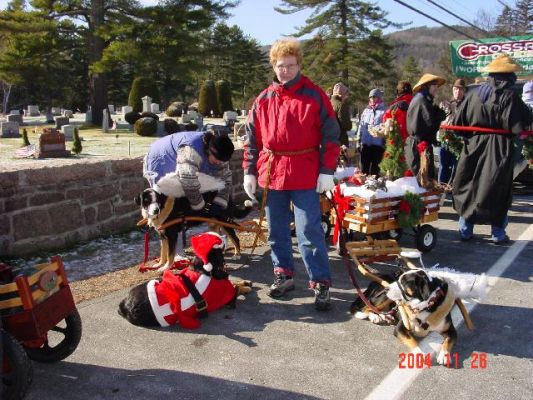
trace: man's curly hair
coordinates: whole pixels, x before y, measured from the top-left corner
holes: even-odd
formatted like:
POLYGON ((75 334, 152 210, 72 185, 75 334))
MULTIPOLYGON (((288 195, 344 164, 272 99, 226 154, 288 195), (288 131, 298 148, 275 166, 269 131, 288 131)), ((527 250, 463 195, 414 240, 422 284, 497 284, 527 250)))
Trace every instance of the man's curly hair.
POLYGON ((299 65, 302 65, 303 56, 300 44, 296 39, 292 38, 282 39, 275 42, 271 47, 269 56, 271 65, 275 67, 277 60, 283 57, 290 56, 295 56, 299 65))

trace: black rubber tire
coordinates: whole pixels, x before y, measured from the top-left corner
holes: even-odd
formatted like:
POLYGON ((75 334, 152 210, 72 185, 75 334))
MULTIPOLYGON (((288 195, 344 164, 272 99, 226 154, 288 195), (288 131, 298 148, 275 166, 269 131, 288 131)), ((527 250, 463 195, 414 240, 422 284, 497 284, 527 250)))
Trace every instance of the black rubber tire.
POLYGON ((2 338, 3 356, 2 379, 2 392, 0 398, 4 400, 18 400, 24 397, 32 381, 33 375, 33 367, 31 361, 20 343, 8 333, 3 330, 1 332, 2 338))
POLYGON ((70 314, 58 325, 48 332, 48 341, 41 348, 34 348, 24 347, 30 359, 40 362, 50 363, 59 361, 64 359, 73 353, 77 347, 81 339, 82 329, 82 325, 80 316, 77 310, 70 314), (62 338, 57 339, 57 335, 62 335, 62 338))
POLYGON ((426 253, 432 250, 436 246, 437 240, 437 233, 435 228, 430 225, 426 224, 421 226, 417 229, 415 238, 416 244, 416 248, 422 252, 426 253))

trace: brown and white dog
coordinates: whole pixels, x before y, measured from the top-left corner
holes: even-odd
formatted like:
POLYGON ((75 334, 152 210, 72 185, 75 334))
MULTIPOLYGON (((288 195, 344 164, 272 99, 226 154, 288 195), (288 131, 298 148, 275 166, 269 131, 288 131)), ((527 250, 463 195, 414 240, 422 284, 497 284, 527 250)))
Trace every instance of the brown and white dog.
POLYGON ((411 349, 417 347, 417 338, 426 337, 432 330, 440 333, 444 338, 440 352, 437 357, 437 362, 442 365, 446 363, 447 358, 457 340, 457 333, 451 317, 451 311, 455 303, 456 297, 454 291, 447 282, 439 278, 430 276, 427 272, 421 269, 414 269, 401 274, 397 281, 389 286, 387 296, 398 304, 401 318, 395 328, 394 335, 411 349))
POLYGON ((196 256, 189 267, 175 274, 170 270, 165 271, 160 279, 148 281, 132 288, 126 297, 119 304, 118 313, 132 324, 145 327, 158 326, 164 327, 169 325, 178 324, 185 328, 194 329, 200 327, 200 318, 205 317, 209 313, 225 306, 235 307, 237 295, 251 292, 251 281, 231 282, 225 269, 224 254, 225 243, 221 235, 211 232, 194 235, 190 240, 196 256))
MULTIPOLYGON (((165 223, 173 220, 190 216, 205 216, 199 211, 195 211, 191 208, 188 200, 185 196, 176 198, 164 194, 153 188, 147 188, 135 198, 136 204, 140 206, 143 218, 146 218, 149 226, 155 229, 159 234, 161 245, 160 258, 155 267, 162 271, 168 269, 172 266, 176 252, 177 241, 179 233, 186 231, 189 227, 201 224, 201 222, 182 222, 160 229, 165 223)), ((216 216, 210 215, 209 217, 228 223, 235 223, 234 219, 244 218, 252 209, 251 201, 242 206, 237 206, 230 200, 227 208, 224 213, 216 216)), ((233 245, 235 250, 235 255, 240 255, 240 241, 233 228, 223 227, 224 232, 227 234, 233 245)), ((206 203, 210 203, 215 196, 217 192, 207 192, 203 194, 206 203)))

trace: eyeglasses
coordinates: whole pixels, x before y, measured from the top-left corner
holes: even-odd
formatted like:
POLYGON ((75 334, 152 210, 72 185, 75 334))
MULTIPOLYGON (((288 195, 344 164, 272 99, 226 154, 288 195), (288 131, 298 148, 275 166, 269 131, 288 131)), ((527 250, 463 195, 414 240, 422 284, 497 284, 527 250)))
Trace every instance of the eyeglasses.
POLYGON ((287 65, 277 65, 274 67, 278 70, 282 70, 287 71, 296 69, 298 66, 298 64, 289 64, 287 65))

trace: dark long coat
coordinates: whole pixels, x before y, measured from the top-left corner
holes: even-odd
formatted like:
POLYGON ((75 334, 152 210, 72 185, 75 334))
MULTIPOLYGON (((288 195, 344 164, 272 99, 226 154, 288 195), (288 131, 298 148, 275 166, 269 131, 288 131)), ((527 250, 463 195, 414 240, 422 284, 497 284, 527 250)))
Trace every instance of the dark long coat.
POLYGON ((428 149, 430 158, 429 179, 436 179, 434 167, 433 152, 432 147, 436 142, 436 136, 440 126, 441 121, 445 118, 445 112, 433 103, 433 97, 423 91, 419 91, 413 98, 409 106, 407 113, 407 131, 409 135, 406 140, 404 148, 407 166, 412 171, 415 176, 418 174, 420 167, 420 156, 418 152, 417 146, 420 142, 425 141, 430 145, 428 149))
MULTIPOLYGON (((464 134, 464 146, 459 160, 453 185, 453 204, 456 211, 470 223, 490 224, 501 227, 512 201, 514 135, 486 134, 473 132, 473 134, 464 134)), ((512 84, 504 80, 497 80, 490 77, 486 83, 467 92, 465 99, 457 111, 454 125, 504 129, 516 134, 531 122, 531 115, 519 95, 508 88, 512 84)))

